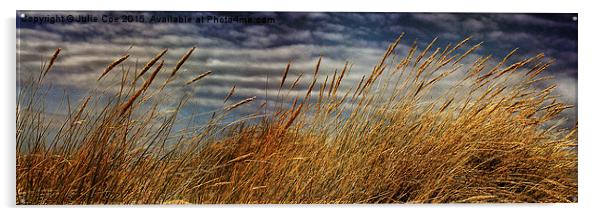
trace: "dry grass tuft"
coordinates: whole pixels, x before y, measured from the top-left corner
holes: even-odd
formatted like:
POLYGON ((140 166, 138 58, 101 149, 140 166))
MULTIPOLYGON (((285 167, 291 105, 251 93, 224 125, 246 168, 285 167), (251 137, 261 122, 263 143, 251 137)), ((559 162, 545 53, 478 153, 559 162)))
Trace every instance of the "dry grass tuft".
MULTIPOLYGON (((251 97, 229 105, 225 104, 234 93, 235 86, 224 98, 224 108, 214 112, 206 125, 191 125, 179 131, 174 126, 181 124, 178 114, 187 101, 186 96, 169 113, 161 113, 163 97, 174 97, 162 89, 190 57, 195 48, 190 49, 176 64, 161 88, 151 85, 164 65, 163 57, 167 49, 157 54, 137 74, 122 66, 120 80, 120 92, 103 95, 86 95, 74 107, 66 94, 66 116, 58 121, 46 115, 43 78, 57 61, 60 49, 56 50, 38 76, 25 83, 18 94, 16 121, 16 200, 17 204, 148 204, 229 203, 418 203, 483 202, 577 202, 577 126, 569 130, 558 127, 560 113, 573 106, 561 102, 553 92, 554 86, 538 88, 546 78, 538 76, 552 63, 543 61, 543 55, 512 63, 512 52, 500 62, 492 62, 488 56, 467 63, 466 56, 481 46, 464 47, 471 42, 468 38, 440 49, 434 40, 422 50, 414 43, 405 56, 398 56, 400 36, 385 52, 381 60, 358 81, 352 79, 350 62, 332 74, 320 74, 321 57, 317 62, 304 95, 280 94, 280 90, 294 90, 303 79, 303 72, 292 82, 285 81, 294 69, 289 61, 278 84, 278 104, 272 107, 265 104, 254 114, 241 117, 229 123, 223 121, 243 105, 249 106, 257 97, 251 97), (144 74, 160 60, 151 75, 144 74), (146 75, 141 87, 135 81, 146 75), (312 94, 317 83, 320 95, 312 94), (453 84, 442 88, 444 82, 453 84)), ((106 67, 99 80, 118 65, 129 63, 127 54, 106 67)), ((212 73, 207 72, 185 83, 174 83, 166 88, 185 87, 212 73)))

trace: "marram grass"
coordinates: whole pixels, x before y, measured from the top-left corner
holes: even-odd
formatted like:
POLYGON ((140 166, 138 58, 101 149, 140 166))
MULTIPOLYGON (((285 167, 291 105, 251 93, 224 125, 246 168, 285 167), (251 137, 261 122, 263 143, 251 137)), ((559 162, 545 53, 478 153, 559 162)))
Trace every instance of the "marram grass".
POLYGON ((309 83, 302 94, 290 95, 306 77, 289 77, 295 69, 294 60, 284 67, 278 90, 279 103, 262 106, 255 115, 244 116, 224 127, 217 126, 235 109, 257 103, 254 97, 229 103, 235 87, 225 97, 223 109, 215 111, 202 130, 193 130, 186 136, 172 130, 178 122, 177 114, 190 98, 184 97, 167 117, 159 116, 160 98, 169 94, 168 89, 202 84, 202 79, 211 73, 201 73, 191 80, 178 81, 176 73, 196 49, 189 49, 172 68, 165 68, 163 56, 168 50, 160 52, 140 69, 127 69, 128 55, 115 59, 98 77, 99 82, 117 81, 118 91, 101 100, 98 93, 82 97, 76 105, 67 97, 67 115, 58 121, 47 116, 44 104, 48 73, 52 73, 52 65, 60 65, 60 48, 55 52, 36 78, 23 81, 18 96, 16 115, 16 204, 131 204, 248 203, 388 203, 577 202, 577 126, 569 130, 558 127, 559 113, 573 106, 562 103, 553 93, 554 85, 544 89, 534 87, 549 79, 540 75, 552 63, 544 61, 543 54, 510 63, 514 51, 497 63, 484 56, 466 64, 467 58, 480 44, 466 48, 469 39, 437 49, 434 41, 422 50, 415 45, 406 50, 397 49, 401 37, 387 48, 380 62, 357 83, 350 80, 352 64, 347 64, 335 72, 327 74, 320 70, 321 58, 309 74, 309 83), (443 82, 453 82, 444 89, 436 88, 443 82), (166 80, 159 81, 158 73, 167 73, 166 80), (59 126, 52 132, 51 122, 59 126), (160 88, 154 87, 160 82, 164 83, 160 88))

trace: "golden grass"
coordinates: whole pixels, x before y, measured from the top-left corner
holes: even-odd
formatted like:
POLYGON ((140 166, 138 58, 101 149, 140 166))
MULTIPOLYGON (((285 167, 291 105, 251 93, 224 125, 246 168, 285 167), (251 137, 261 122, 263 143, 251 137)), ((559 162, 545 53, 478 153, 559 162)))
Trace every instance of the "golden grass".
MULTIPOLYGON (((554 86, 541 90, 533 86, 545 79, 537 76, 552 63, 543 61, 543 54, 507 65, 514 51, 500 62, 491 64, 488 56, 463 67, 463 60, 481 44, 460 52, 470 39, 447 45, 445 49, 435 48, 435 39, 422 51, 414 44, 403 57, 397 54, 401 35, 386 51, 373 70, 352 86, 347 85, 352 66, 347 64, 332 74, 320 74, 321 57, 317 63, 307 89, 301 96, 280 93, 286 83, 291 91, 297 87, 303 73, 292 82, 286 80, 295 63, 288 63, 279 82, 279 102, 269 114, 244 116, 224 127, 219 124, 231 110, 250 105, 256 98, 251 97, 229 105, 225 104, 234 92, 234 86, 225 98, 224 109, 217 110, 205 126, 194 126, 175 133, 173 127, 178 123, 177 114, 189 98, 183 98, 168 116, 160 115, 158 107, 167 105, 148 98, 163 98, 169 93, 149 87, 165 65, 163 60, 140 87, 135 82, 162 58, 167 49, 156 55, 136 74, 129 76, 129 69, 122 69, 119 92, 102 101, 99 95, 88 95, 74 108, 67 98, 67 114, 55 133, 50 133, 51 119, 45 115, 43 79, 58 58, 59 48, 52 56, 48 65, 41 70, 39 78, 24 82, 18 96, 17 113, 16 204, 140 204, 235 203, 437 203, 460 202, 577 202, 577 126, 568 131, 554 124, 560 113, 571 106, 560 102, 553 92, 554 86), (453 81, 452 86, 442 90, 436 88, 442 80, 453 81)), ((167 83, 192 55, 193 47, 172 68, 167 83)), ((108 65, 99 80, 119 64, 127 64, 126 55, 108 65)), ((169 87, 190 85, 211 73, 207 72, 186 83, 172 83, 169 87)))

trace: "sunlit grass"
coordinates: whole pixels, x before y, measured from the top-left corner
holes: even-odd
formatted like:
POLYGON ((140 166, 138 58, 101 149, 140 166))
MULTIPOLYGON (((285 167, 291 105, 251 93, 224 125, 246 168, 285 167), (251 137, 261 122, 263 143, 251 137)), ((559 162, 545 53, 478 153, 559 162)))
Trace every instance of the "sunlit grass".
POLYGON ((117 58, 99 76, 98 81, 119 80, 119 91, 102 99, 100 95, 92 94, 78 100, 78 105, 66 99, 66 117, 60 121, 54 133, 44 103, 48 83, 45 77, 60 61, 60 48, 52 55, 39 74, 24 82, 19 90, 16 115, 17 137, 17 204, 93 204, 162 203, 173 204, 196 203, 430 203, 453 202, 577 202, 577 128, 566 130, 553 123, 562 111, 573 106, 562 103, 553 93, 554 85, 542 90, 534 85, 547 78, 539 76, 550 64, 540 55, 510 63, 514 51, 498 63, 484 57, 465 65, 465 58, 481 44, 464 48, 469 39, 437 49, 434 41, 421 50, 415 45, 402 52, 397 48, 401 37, 385 51, 381 61, 357 83, 350 87, 342 85, 348 78, 353 65, 347 64, 327 76, 320 70, 321 58, 311 73, 305 94, 291 98, 287 91, 296 88, 302 77, 288 77, 294 68, 294 61, 285 66, 279 85, 279 102, 224 126, 220 122, 234 110, 255 103, 255 97, 229 102, 235 87, 225 97, 223 109, 215 111, 205 126, 191 125, 192 136, 174 132, 178 114, 189 98, 181 95, 168 95, 168 88, 200 84, 211 72, 200 73, 192 80, 177 82, 177 72, 196 49, 191 49, 170 69, 166 69, 163 57, 167 49, 159 53, 141 68, 129 69, 120 65, 128 63, 128 55, 117 58), (158 114, 162 97, 182 98, 167 116, 158 114), (455 83, 443 91, 436 86, 445 81, 455 83), (169 73, 164 81, 158 80, 157 73, 169 73))

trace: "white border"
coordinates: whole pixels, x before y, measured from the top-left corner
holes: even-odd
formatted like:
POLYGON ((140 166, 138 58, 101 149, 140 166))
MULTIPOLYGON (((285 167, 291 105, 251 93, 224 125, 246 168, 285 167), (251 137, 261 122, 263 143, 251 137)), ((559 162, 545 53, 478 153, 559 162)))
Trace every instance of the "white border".
POLYGON ((22 0, 2 2, 2 52, 0 52, 3 70, 0 74, 2 83, 0 93, 3 102, 0 133, 2 137, 2 162, 0 178, 2 193, 0 201, 2 215, 104 215, 111 214, 162 215, 221 214, 228 213, 243 215, 255 214, 286 215, 311 215, 315 214, 334 215, 369 215, 392 214, 422 215, 426 214, 441 215, 455 214, 470 215, 588 215, 594 212, 601 212, 599 201, 601 178, 598 166, 601 162, 600 142, 595 135, 599 130, 602 104, 599 95, 601 91, 597 88, 602 80, 600 62, 602 51, 598 21, 602 20, 599 14, 600 8, 592 1, 585 3, 574 1, 542 1, 504 0, 493 2, 462 0, 448 1, 421 0, 412 2, 379 0, 367 1, 348 0, 344 1, 312 0, 302 0, 287 2, 274 0, 266 1, 251 0, 207 1, 160 1, 156 0, 134 1, 113 0, 95 1, 40 1, 22 0), (186 207, 128 206, 40 207, 18 207, 14 205, 15 183, 14 177, 15 163, 14 137, 15 123, 14 115, 15 105, 15 10, 164 10, 227 11, 353 11, 363 12, 372 11, 396 12, 550 12, 579 13, 579 67, 578 72, 579 130, 579 204, 547 204, 453 205, 346 205, 340 206, 306 205, 231 206, 217 205, 186 207))

